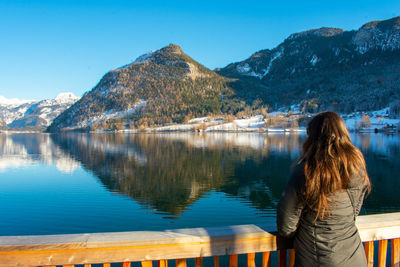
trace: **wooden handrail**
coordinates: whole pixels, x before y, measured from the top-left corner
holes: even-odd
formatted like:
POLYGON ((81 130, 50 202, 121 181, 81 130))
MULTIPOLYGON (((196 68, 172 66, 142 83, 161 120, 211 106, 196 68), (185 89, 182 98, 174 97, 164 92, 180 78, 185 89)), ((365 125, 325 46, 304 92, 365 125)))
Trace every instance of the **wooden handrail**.
MULTIPOLYGON (((200 267, 200 258, 225 255, 231 255, 232 261, 237 261, 237 254, 249 254, 248 258, 249 266, 254 266, 254 253, 290 249, 291 244, 276 237, 273 227, 265 225, 241 225, 224 227, 183 229, 159 231, 118 232, 114 233, 75 234, 61 235, 23 236, 6 236, 0 237, 0 266, 31 266, 64 265, 124 262, 145 262, 144 267, 149 261, 158 260, 165 263, 165 260, 174 259, 179 263, 188 258, 198 258, 195 265, 200 267)), ((386 214, 358 216, 356 223, 363 241, 366 242, 391 239, 392 255, 392 262, 399 262, 400 234, 400 213, 390 213, 386 214)), ((373 255, 373 242, 366 246, 367 255, 373 255)), ((289 265, 293 264, 293 252, 291 249, 290 254, 289 265)), ((386 251, 383 258, 383 252, 379 259, 383 262, 386 258, 386 251)), ((263 253, 266 260, 270 259, 269 254, 263 253)), ((286 262, 286 255, 279 258, 286 262)), ((370 258, 369 262, 374 260, 370 258)))

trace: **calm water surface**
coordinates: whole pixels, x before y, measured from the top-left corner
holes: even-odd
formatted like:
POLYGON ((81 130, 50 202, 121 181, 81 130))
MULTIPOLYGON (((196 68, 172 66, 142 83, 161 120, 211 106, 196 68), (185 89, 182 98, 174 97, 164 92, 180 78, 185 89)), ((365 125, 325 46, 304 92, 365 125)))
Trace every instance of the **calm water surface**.
MULTIPOLYGON (((291 165, 300 154, 301 145, 305 138, 305 134, 234 134, 226 133, 188 134, 177 133, 155 134, 102 134, 71 133, 62 135, 36 134, 0 134, 0 235, 24 235, 173 229, 178 228, 234 225, 238 224, 275 223, 275 211, 277 203, 288 179, 291 165)), ((400 211, 400 156, 399 135, 368 134, 358 135, 352 134, 352 140, 364 153, 374 189, 366 201, 362 213, 367 214, 400 211)))

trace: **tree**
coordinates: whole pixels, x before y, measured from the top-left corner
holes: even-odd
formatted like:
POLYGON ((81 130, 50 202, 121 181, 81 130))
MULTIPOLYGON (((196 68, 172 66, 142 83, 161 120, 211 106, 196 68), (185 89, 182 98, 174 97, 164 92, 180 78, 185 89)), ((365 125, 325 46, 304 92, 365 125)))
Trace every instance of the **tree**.
POLYGON ((400 100, 396 100, 390 104, 390 113, 391 117, 398 117, 400 114, 400 100))
POLYGON ((363 114, 361 120, 359 122, 359 128, 366 128, 371 126, 370 118, 368 114, 363 114))
POLYGON ((298 123, 297 119, 293 120, 292 120, 290 124, 290 128, 294 129, 299 127, 299 123, 298 123))

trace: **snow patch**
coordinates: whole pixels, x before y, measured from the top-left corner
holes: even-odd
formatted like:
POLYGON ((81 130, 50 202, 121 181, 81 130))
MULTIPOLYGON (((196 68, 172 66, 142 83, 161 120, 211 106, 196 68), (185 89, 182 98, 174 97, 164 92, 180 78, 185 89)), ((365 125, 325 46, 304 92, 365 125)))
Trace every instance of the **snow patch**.
POLYGON ((280 57, 282 53, 280 52, 276 52, 272 58, 271 58, 266 70, 265 71, 264 70, 263 77, 267 75, 269 72, 273 62, 280 57))
POLYGON ((258 115, 252 117, 248 119, 237 119, 230 123, 220 124, 208 127, 209 128, 205 129, 206 132, 213 131, 257 131, 262 128, 266 128, 265 127, 264 117, 262 115, 258 115))
POLYGON ((136 64, 138 64, 148 62, 149 59, 155 54, 157 50, 153 50, 153 51, 148 52, 143 55, 139 56, 134 62, 136 64))
POLYGON ((199 118, 195 118, 188 121, 188 123, 193 124, 193 123, 197 123, 206 122, 207 121, 207 117, 203 117, 199 118))
POLYGON ((236 68, 237 72, 243 75, 245 75, 255 77, 261 79, 266 76, 269 72, 272 66, 272 63, 282 55, 282 53, 283 52, 279 51, 272 56, 266 69, 265 70, 264 68, 262 73, 258 73, 252 70, 248 63, 240 64, 236 66, 236 68))
POLYGON ((77 101, 80 98, 76 96, 71 92, 64 92, 59 94, 58 94, 54 100, 60 103, 68 103, 77 101))
POLYGON ((245 64, 240 64, 236 66, 236 68, 237 72, 243 75, 255 77, 260 79, 264 76, 261 74, 257 73, 253 71, 252 70, 248 63, 243 63, 245 64))
POLYGON ((312 55, 314 56, 310 59, 310 62, 312 65, 313 66, 317 65, 316 64, 319 60, 319 59, 316 55, 312 55))
POLYGON ((138 57, 131 63, 124 65, 123 66, 116 69, 117 70, 122 70, 127 68, 131 66, 131 65, 142 64, 150 61, 148 60, 156 53, 160 51, 161 50, 154 50, 149 52, 148 52, 138 57))
POLYGON ((400 119, 392 119, 388 117, 389 112, 390 108, 386 106, 386 108, 380 110, 367 112, 356 112, 348 114, 342 114, 341 116, 345 122, 347 128, 351 131, 355 131, 374 132, 375 129, 380 130, 384 130, 388 127, 397 127, 400 123, 400 119), (365 127, 361 128, 360 123, 364 114, 368 115, 370 123, 370 126, 365 127))
POLYGON ((247 75, 251 76, 256 77, 260 79, 261 79, 265 76, 261 74, 259 74, 257 73, 253 71, 254 72, 252 72, 247 75))
POLYGON ((248 63, 244 63, 246 64, 240 64, 236 66, 236 70, 241 74, 243 74, 248 73, 251 69, 248 63))
POLYGON ((336 57, 337 56, 338 56, 340 52, 340 49, 338 48, 334 48, 333 51, 336 57))
POLYGON ((86 120, 79 122, 76 126, 76 127, 71 127, 72 129, 78 127, 79 128, 83 128, 92 125, 97 124, 100 122, 116 118, 122 118, 134 113, 140 108, 144 106, 147 102, 142 99, 131 108, 127 110, 119 111, 114 111, 113 109, 105 111, 102 115, 92 117, 90 120, 86 120))

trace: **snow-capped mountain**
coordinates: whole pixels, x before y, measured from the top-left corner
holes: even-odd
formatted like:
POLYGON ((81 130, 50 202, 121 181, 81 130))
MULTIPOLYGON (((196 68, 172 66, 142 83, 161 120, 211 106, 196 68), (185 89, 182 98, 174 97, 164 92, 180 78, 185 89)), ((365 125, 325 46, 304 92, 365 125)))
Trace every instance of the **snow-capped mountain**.
POLYGON ((76 102, 79 98, 71 93, 61 93, 54 99, 48 99, 40 101, 28 100, 10 99, 0 96, 0 127, 17 128, 24 128, 28 127, 39 128, 47 127, 59 114, 76 102), (1 125, 2 121, 4 125, 1 125))
MULTIPOLYGON (((178 45, 171 44, 163 48, 139 57, 132 63, 106 73, 97 85, 72 106, 53 121, 48 131, 55 131, 71 129, 121 129, 133 126, 137 127, 141 125, 180 122, 189 114, 196 116, 201 116, 205 113, 220 113, 224 106, 228 110, 228 102, 233 92, 227 85, 228 80, 203 66, 184 53, 178 45)), ((229 106, 233 107, 230 102, 229 106)))
POLYGON ((356 111, 378 110, 391 105, 395 101, 400 100, 400 16, 382 21, 375 21, 367 23, 357 30, 347 31, 336 28, 320 28, 292 34, 275 48, 258 51, 243 61, 230 64, 224 68, 215 70, 221 75, 231 78, 239 79, 234 85, 239 96, 251 101, 259 98, 273 109, 290 106, 296 104, 301 104, 303 110, 316 111, 330 109, 346 113, 356 111))
POLYGON ((362 26, 355 34, 352 40, 353 44, 356 46, 356 50, 361 53, 365 53, 368 51, 376 49, 391 50, 400 49, 400 17, 396 17, 391 19, 383 21, 376 21, 370 22, 362 26))

